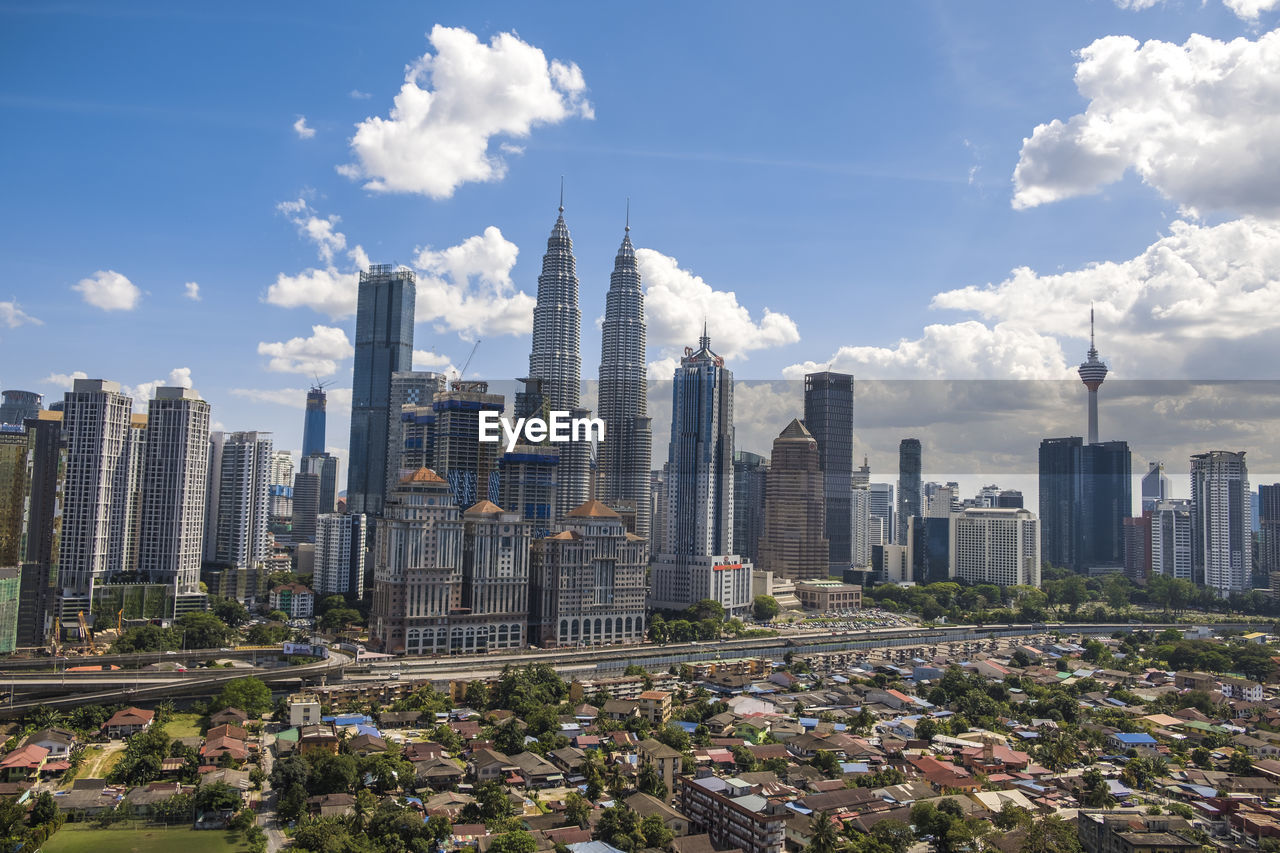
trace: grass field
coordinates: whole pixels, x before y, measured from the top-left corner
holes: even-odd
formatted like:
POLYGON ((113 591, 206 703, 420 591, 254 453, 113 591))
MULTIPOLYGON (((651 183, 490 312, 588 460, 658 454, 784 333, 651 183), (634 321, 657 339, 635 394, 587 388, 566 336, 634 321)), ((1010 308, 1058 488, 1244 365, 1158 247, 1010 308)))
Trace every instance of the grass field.
POLYGON ((164 726, 165 733, 171 738, 176 738, 202 735, 199 727, 200 715, 187 713, 175 713, 164 726))
POLYGON ((76 773, 68 775, 63 781, 63 787, 69 788, 74 778, 104 778, 122 757, 124 747, 123 743, 107 745, 93 745, 86 748, 84 761, 76 773))
POLYGON ((188 853, 239 853, 248 849, 242 833, 210 830, 196 831, 187 827, 161 828, 153 827, 98 829, 89 824, 78 823, 65 825, 40 848, 46 853, 167 853, 178 850, 188 853))

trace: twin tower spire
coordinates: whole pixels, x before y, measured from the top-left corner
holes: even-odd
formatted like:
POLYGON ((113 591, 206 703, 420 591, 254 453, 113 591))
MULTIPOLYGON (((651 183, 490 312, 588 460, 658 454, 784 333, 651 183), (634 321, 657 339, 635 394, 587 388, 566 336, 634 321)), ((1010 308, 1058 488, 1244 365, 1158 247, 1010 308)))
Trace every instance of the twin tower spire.
MULTIPOLYGON (((650 486, 651 422, 647 415, 646 329, 641 278, 630 234, 628 199, 624 236, 616 256, 606 298, 598 392, 598 416, 606 423, 605 440, 597 449, 598 493, 596 497, 613 506, 635 512, 637 534, 647 538, 650 532, 649 492, 650 486)), ((529 376, 541 397, 543 408, 570 411, 579 408, 581 379, 579 286, 572 241, 564 217, 563 180, 557 219, 549 236, 539 277, 534 317, 529 376)), ((592 473, 589 459, 576 459, 578 448, 564 447, 557 487, 564 497, 557 504, 577 506, 589 497, 592 473)))

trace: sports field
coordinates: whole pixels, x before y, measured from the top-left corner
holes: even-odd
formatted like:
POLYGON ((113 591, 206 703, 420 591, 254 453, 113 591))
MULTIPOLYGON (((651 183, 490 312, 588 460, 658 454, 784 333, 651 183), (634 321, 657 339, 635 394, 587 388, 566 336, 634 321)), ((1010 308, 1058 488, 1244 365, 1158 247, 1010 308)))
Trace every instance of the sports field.
POLYGON ((195 831, 187 827, 162 828, 152 827, 97 829, 90 824, 79 823, 65 825, 41 847, 43 853, 168 853, 175 850, 184 853, 241 853, 248 850, 241 833, 212 830, 195 831))

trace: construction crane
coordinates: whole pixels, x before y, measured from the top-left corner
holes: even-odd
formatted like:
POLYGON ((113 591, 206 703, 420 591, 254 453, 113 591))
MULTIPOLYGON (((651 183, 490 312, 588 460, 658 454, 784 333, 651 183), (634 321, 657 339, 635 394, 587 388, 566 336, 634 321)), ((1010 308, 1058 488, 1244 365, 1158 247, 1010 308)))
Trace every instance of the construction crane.
POLYGON ((478 347, 482 341, 478 338, 459 372, 457 381, 461 382, 468 368, 470 363, 474 356, 478 347))
POLYGON ((97 648, 92 635, 88 627, 83 609, 78 612, 78 624, 82 640, 88 640, 89 646, 92 653, 97 653, 97 648))

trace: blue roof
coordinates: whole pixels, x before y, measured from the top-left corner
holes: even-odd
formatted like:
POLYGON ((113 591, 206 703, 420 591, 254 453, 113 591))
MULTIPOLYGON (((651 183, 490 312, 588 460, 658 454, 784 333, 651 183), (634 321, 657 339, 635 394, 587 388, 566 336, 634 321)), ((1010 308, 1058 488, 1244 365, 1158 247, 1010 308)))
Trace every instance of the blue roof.
POLYGON ((1129 796, 1133 791, 1118 780, 1114 779, 1106 780, 1111 794, 1118 797, 1125 796, 1129 796))
POLYGON ((865 762, 844 762, 840 764, 842 773, 870 773, 869 765, 865 762))
POLYGON ((808 728, 816 727, 819 721, 818 718, 799 717, 799 722, 803 727, 808 728))
POLYGON ((1111 736, 1118 742, 1129 745, 1153 745, 1157 743, 1151 735, 1144 733, 1116 733, 1111 736))
POLYGON ((1106 702, 1118 707, 1127 707, 1126 703, 1125 703, 1118 699, 1107 697, 1106 702))
POLYGON ((699 724, 695 722, 681 721, 675 721, 675 724, 691 735, 696 729, 699 724))

